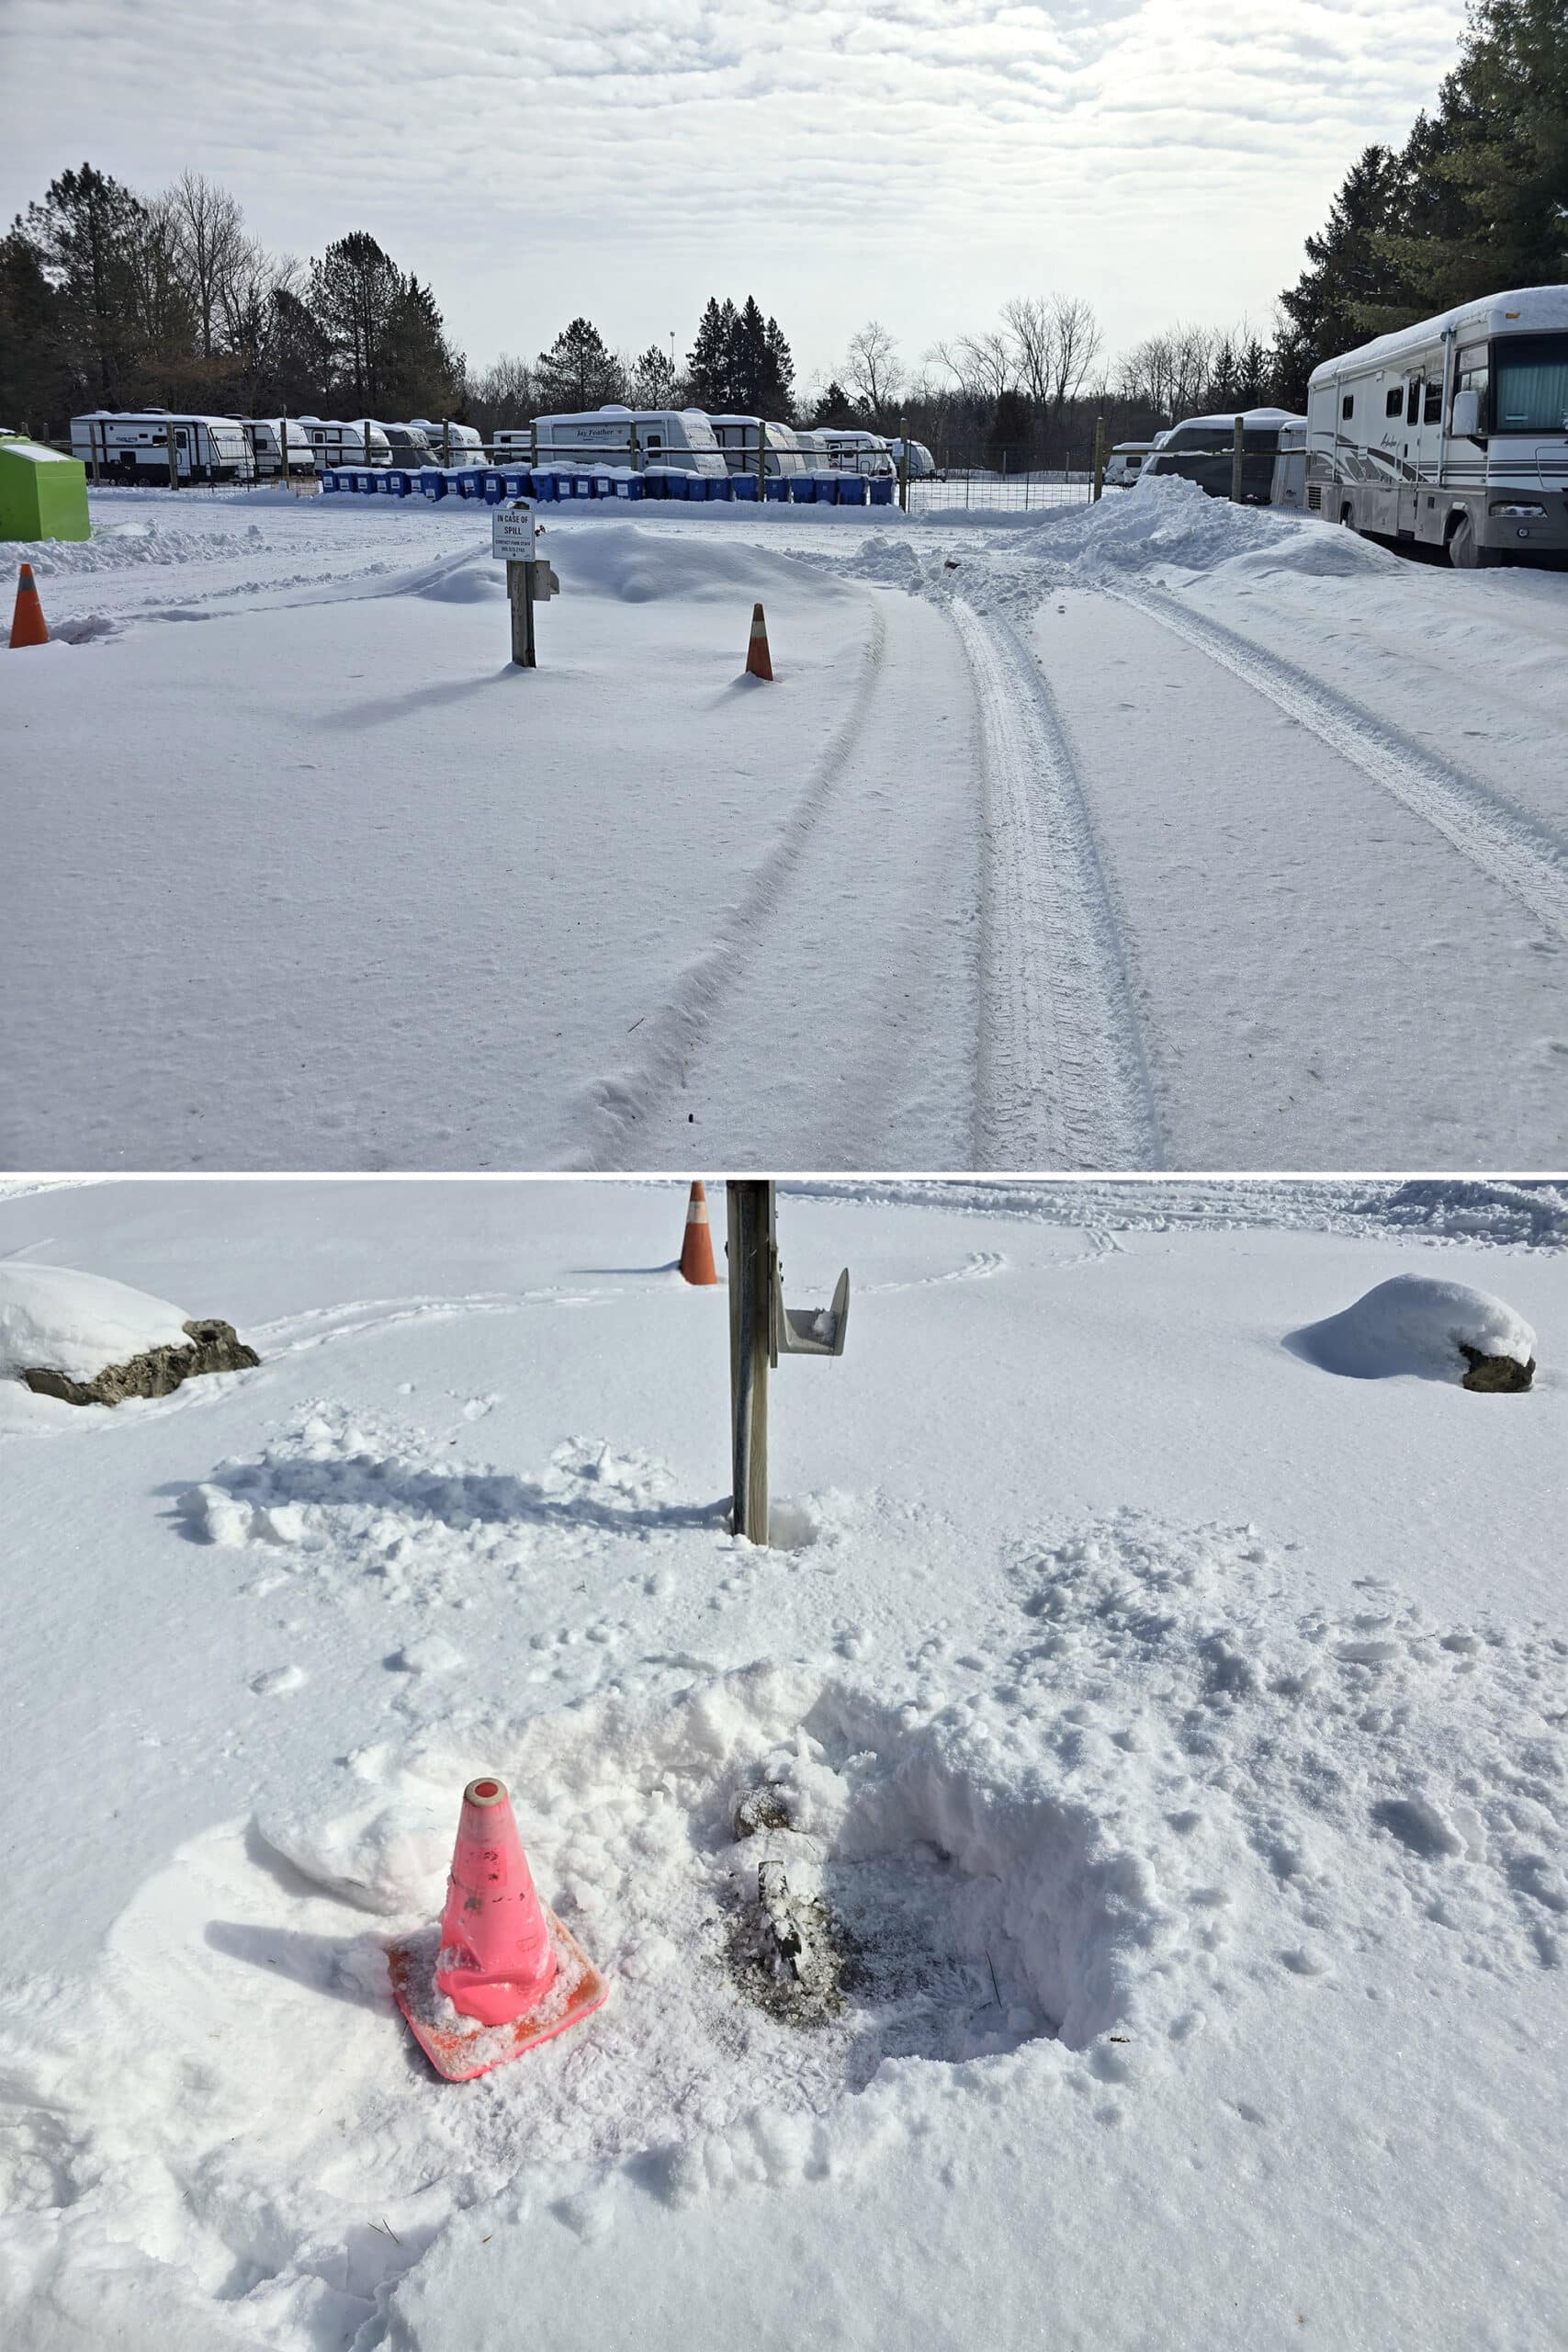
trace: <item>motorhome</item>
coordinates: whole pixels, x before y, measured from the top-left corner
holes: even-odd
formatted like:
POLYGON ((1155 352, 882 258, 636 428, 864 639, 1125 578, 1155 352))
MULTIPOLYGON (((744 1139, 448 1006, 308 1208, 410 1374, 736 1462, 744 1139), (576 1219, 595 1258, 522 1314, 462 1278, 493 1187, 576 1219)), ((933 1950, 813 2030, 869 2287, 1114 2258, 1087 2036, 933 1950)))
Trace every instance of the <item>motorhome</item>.
POLYGON ((344 422, 306 415, 297 420, 305 428, 321 467, 388 466, 393 461, 387 432, 372 419, 344 422))
MULTIPOLYGON (((1235 415, 1217 413, 1181 420, 1162 435, 1140 466, 1139 481, 1163 475, 1179 476, 1196 482, 1207 494, 1228 500, 1232 494, 1235 415)), ((1239 413, 1243 425, 1242 503, 1266 505, 1287 503, 1289 475, 1280 459, 1281 435, 1305 427, 1306 418, 1279 408, 1264 406, 1239 413)))
POLYGON ((232 418, 175 413, 159 408, 139 412, 96 411, 73 417, 71 422, 72 454, 87 465, 89 473, 107 474, 117 480, 155 486, 169 484, 172 440, 175 481, 190 484, 254 481, 254 462, 243 423, 232 418))
POLYGON ((1371 536, 1445 548, 1455 568, 1468 569, 1568 553, 1568 286, 1556 284, 1485 296, 1361 346, 1314 369, 1308 385, 1307 510, 1371 536))
POLYGON ((708 417, 715 435, 730 473, 756 473, 759 430, 763 434, 763 465, 767 476, 805 474, 809 462, 793 428, 771 422, 763 424, 754 416, 726 414, 708 417))
POLYGON ((484 464, 486 454, 482 438, 475 427, 449 421, 414 418, 398 429, 423 435, 430 450, 430 458, 419 461, 452 467, 466 467, 484 464))
POLYGON ((316 452, 304 424, 298 419, 239 419, 250 443, 256 480, 276 480, 283 471, 290 478, 312 478, 317 472, 316 452), (280 465, 281 435, 287 431, 287 465, 280 465))
POLYGON ((653 467, 722 478, 728 470, 710 419, 701 411, 660 412, 634 410, 621 405, 605 405, 595 411, 554 414, 535 419, 536 465, 563 467, 576 463, 626 466, 639 471, 653 467))
POLYGON ((819 430, 818 436, 827 448, 829 464, 837 470, 885 478, 897 470, 887 440, 868 431, 826 427, 819 430))

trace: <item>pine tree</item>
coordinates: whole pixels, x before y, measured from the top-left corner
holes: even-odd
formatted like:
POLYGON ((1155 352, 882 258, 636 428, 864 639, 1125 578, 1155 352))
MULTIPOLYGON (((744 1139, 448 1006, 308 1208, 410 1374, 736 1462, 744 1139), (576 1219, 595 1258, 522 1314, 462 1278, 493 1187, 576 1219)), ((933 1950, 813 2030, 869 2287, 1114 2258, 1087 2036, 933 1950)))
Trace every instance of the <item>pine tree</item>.
POLYGON ((70 411, 72 390, 63 357, 63 342, 56 292, 48 280, 38 251, 19 225, 0 239, 0 417, 9 425, 24 425, 39 435, 62 432, 70 411))
POLYGON ((818 396, 813 407, 810 422, 813 427, 831 424, 847 424, 854 413, 854 404, 849 394, 837 380, 831 380, 818 396))
POLYGON ((795 368, 791 351, 774 318, 770 315, 765 323, 765 366, 759 398, 761 413, 772 420, 789 424, 795 415, 795 368))
POLYGON ((677 390, 674 365, 671 356, 657 345, 650 345, 635 361, 631 373, 628 396, 632 406, 643 410, 669 410, 676 405, 677 390))
POLYGON ((1306 240, 1307 266, 1294 287, 1280 297, 1286 324, 1280 342, 1279 361, 1284 396, 1295 406, 1304 403, 1307 379, 1315 364, 1365 339, 1359 322, 1367 305, 1378 302, 1386 282, 1387 266, 1382 242, 1387 232, 1398 177, 1397 160, 1385 146, 1369 145, 1350 169, 1335 199, 1324 232, 1306 240))
POLYGON ((322 259, 311 264, 308 303, 326 343, 331 396, 341 398, 353 416, 374 416, 381 411, 396 340, 396 326, 405 290, 401 275, 376 240, 366 232, 355 232, 328 246, 322 259))
POLYGON ((436 418, 452 416, 461 401, 464 369, 463 357, 447 344, 443 319, 430 289, 411 275, 403 279, 389 320, 380 397, 387 413, 399 416, 424 415, 436 418))
POLYGON ((590 410, 622 400, 626 387, 621 365, 604 344, 596 328, 586 318, 579 317, 558 334, 549 350, 540 354, 537 364, 538 395, 544 413, 590 410))
POLYGON ((688 356, 688 372, 695 402, 709 413, 725 414, 738 408, 734 373, 739 317, 733 302, 710 297, 702 315, 695 342, 688 356))
POLYGON ((33 203, 11 232, 26 238, 55 295, 63 364, 73 396, 95 406, 118 407, 134 397, 143 356, 135 265, 146 209, 129 188, 85 164, 77 170, 68 170, 51 183, 42 204, 33 203))

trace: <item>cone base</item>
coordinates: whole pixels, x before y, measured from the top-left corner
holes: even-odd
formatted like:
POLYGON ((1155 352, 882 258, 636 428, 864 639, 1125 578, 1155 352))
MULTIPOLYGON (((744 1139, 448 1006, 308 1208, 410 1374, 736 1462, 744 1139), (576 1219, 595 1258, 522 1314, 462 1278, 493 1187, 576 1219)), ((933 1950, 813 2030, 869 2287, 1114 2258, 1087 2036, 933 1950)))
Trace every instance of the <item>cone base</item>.
POLYGON ((434 2005, 433 1952, 428 1936, 389 1948, 389 1971, 394 1998, 416 2040, 441 2077, 453 2082, 474 2080, 583 2020, 605 2004, 610 1987, 570 1932, 548 1908, 541 1905, 558 1959, 576 1964, 581 1973, 563 2007, 558 2007, 552 1992, 542 2006, 502 2026, 488 2027, 471 2019, 456 2028, 435 2023, 428 2013, 434 2005))

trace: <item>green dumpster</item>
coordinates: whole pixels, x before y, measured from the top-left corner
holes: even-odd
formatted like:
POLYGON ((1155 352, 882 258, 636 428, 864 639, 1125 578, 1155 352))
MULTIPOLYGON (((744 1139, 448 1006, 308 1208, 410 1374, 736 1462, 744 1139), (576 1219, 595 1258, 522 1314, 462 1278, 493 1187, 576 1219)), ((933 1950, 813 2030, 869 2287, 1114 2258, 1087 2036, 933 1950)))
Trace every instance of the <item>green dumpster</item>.
POLYGON ((90 535, 85 464, 24 437, 0 435, 0 540, 85 540, 90 535))

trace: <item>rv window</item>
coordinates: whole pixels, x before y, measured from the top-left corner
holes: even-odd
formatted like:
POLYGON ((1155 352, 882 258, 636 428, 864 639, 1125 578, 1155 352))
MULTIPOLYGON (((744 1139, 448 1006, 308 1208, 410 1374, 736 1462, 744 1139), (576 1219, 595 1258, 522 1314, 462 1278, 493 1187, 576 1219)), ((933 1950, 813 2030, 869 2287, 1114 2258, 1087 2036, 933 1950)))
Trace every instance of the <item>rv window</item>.
POLYGON ((1425 401, 1423 422, 1427 424, 1438 423, 1441 417, 1442 404, 1442 388, 1440 380, 1427 380, 1425 387, 1425 401))
POLYGON ((647 445, 649 449, 661 448, 663 445, 661 435, 650 433, 647 436, 647 445))
POLYGON ((1497 344, 1497 388, 1496 429, 1502 433, 1531 432, 1558 435, 1568 432, 1568 335, 1510 336, 1497 344))
POLYGON ((1389 417, 1396 417, 1401 414, 1404 404, 1404 395, 1401 387, 1395 386, 1389 390, 1385 397, 1385 415, 1389 417))
POLYGON ((1422 386, 1421 379, 1417 378, 1410 380, 1406 398, 1405 419, 1407 424, 1414 425, 1419 422, 1421 413, 1422 386))
POLYGON ((1456 393, 1462 390, 1474 390, 1479 393, 1483 424, 1487 427, 1489 421, 1489 369, 1487 346, 1483 344, 1463 348, 1458 353, 1452 390, 1456 393))
POLYGON ((1341 410, 1342 420, 1349 420, 1354 414, 1354 394, 1347 394, 1342 398, 1341 410))

